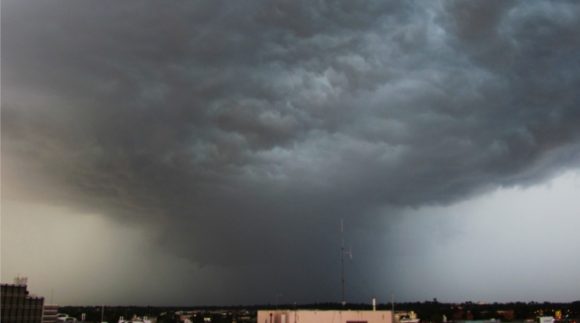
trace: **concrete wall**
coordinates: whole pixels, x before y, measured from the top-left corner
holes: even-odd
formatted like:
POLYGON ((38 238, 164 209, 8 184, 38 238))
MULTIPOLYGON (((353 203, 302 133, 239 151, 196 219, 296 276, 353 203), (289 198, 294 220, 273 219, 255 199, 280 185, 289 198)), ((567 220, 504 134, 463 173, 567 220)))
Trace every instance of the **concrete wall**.
POLYGON ((257 323, 392 323, 392 311, 382 311, 334 310, 258 310, 257 323))

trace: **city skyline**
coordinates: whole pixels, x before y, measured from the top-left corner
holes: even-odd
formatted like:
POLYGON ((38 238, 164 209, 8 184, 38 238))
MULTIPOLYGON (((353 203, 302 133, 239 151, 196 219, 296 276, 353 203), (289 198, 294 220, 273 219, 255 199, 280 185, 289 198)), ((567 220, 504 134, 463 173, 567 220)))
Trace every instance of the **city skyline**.
POLYGON ((353 256, 345 261, 346 297, 348 302, 388 301, 393 293, 398 301, 541 301, 572 302, 580 297, 580 259, 574 252, 580 241, 580 123, 580 37, 580 5, 572 1, 398 2, 370 1, 206 1, 166 3, 147 1, 101 2, 59 2, 7 0, 2 3, 2 134, 1 279, 8 283, 16 274, 29 277, 29 289, 62 304, 208 305, 337 302, 341 299, 341 239, 353 256), (340 222, 346 227, 341 237, 340 222))

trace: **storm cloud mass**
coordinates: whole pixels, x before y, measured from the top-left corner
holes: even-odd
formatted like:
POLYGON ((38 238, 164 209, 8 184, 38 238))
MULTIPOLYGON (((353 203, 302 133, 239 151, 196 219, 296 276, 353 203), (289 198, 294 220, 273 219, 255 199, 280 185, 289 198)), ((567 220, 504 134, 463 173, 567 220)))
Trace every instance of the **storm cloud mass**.
MULTIPOLYGON (((184 282, 190 289, 169 301, 186 304, 190 301, 235 303, 268 302, 279 292, 288 301, 338 301, 339 220, 344 219, 355 256, 348 272, 350 299, 363 300, 397 287, 397 292, 409 299, 470 297, 452 290, 433 289, 443 295, 422 294, 421 286, 405 287, 395 283, 426 275, 434 262, 419 250, 412 270, 391 271, 401 250, 417 248, 429 229, 414 231, 411 241, 388 240, 398 224, 421 228, 420 223, 436 223, 452 240, 454 223, 441 214, 420 211, 428 207, 443 208, 501 189, 534 186, 580 166, 580 5, 573 1, 203 1, 158 2, 136 1, 6 1, 2 4, 2 217, 6 222, 15 206, 32 204, 60 208, 79 217, 96 214, 115 226, 143 230, 148 242, 142 256, 169 255, 191 270, 169 279, 184 282), (210 268, 211 282, 204 286, 194 275, 210 268), (205 297, 218 285, 225 291, 222 296, 205 297)), ((143 290, 136 289, 118 302, 170 302, 162 297, 136 298, 143 290)), ((512 298, 526 299, 531 278, 514 284, 512 298)), ((547 297, 569 299, 580 292, 580 285, 564 291, 551 291, 547 297)), ((155 270, 133 270, 135 275, 155 278, 155 270)), ((464 285, 486 283, 485 272, 464 285)), ((120 261, 113 246, 104 261, 120 261)), ((578 245, 579 239, 562 237, 563 245, 578 245)), ((74 243, 81 249, 98 242, 78 240, 74 243)), ((502 259, 505 268, 525 258, 502 259)), ((493 253, 481 257, 481 265, 494 261, 493 253)), ((500 298, 500 294, 490 291, 477 297, 500 298)), ((558 275, 579 279, 578 272, 558 275)), ((569 270, 580 269, 577 257, 569 270)), ((525 224, 526 212, 516 216, 525 224)), ((90 295, 79 298, 94 303, 90 295)))

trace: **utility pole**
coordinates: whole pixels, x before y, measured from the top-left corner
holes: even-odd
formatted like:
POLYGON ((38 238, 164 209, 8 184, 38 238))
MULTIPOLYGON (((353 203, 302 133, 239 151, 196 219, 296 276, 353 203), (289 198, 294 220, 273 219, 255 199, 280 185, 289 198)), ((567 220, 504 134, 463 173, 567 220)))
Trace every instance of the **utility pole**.
POLYGON ((395 315, 394 298, 394 293, 391 293, 391 304, 392 318, 392 322, 395 323, 395 315))

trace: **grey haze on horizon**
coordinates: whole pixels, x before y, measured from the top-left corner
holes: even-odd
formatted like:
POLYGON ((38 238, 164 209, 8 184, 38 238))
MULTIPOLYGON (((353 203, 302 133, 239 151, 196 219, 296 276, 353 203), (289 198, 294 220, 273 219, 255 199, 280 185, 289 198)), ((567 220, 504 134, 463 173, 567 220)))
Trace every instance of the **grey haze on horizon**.
POLYGON ((195 1, 166 3, 149 1, 37 1, 5 0, 2 9, 2 281, 16 273, 27 274, 42 293, 54 289, 62 304, 115 302, 121 304, 241 304, 279 302, 339 301, 339 220, 347 224, 346 239, 355 256, 347 266, 349 300, 361 301, 395 292, 402 299, 572 300, 580 298, 580 258, 572 253, 580 243, 580 204, 574 197, 580 190, 580 4, 573 1, 195 1))

